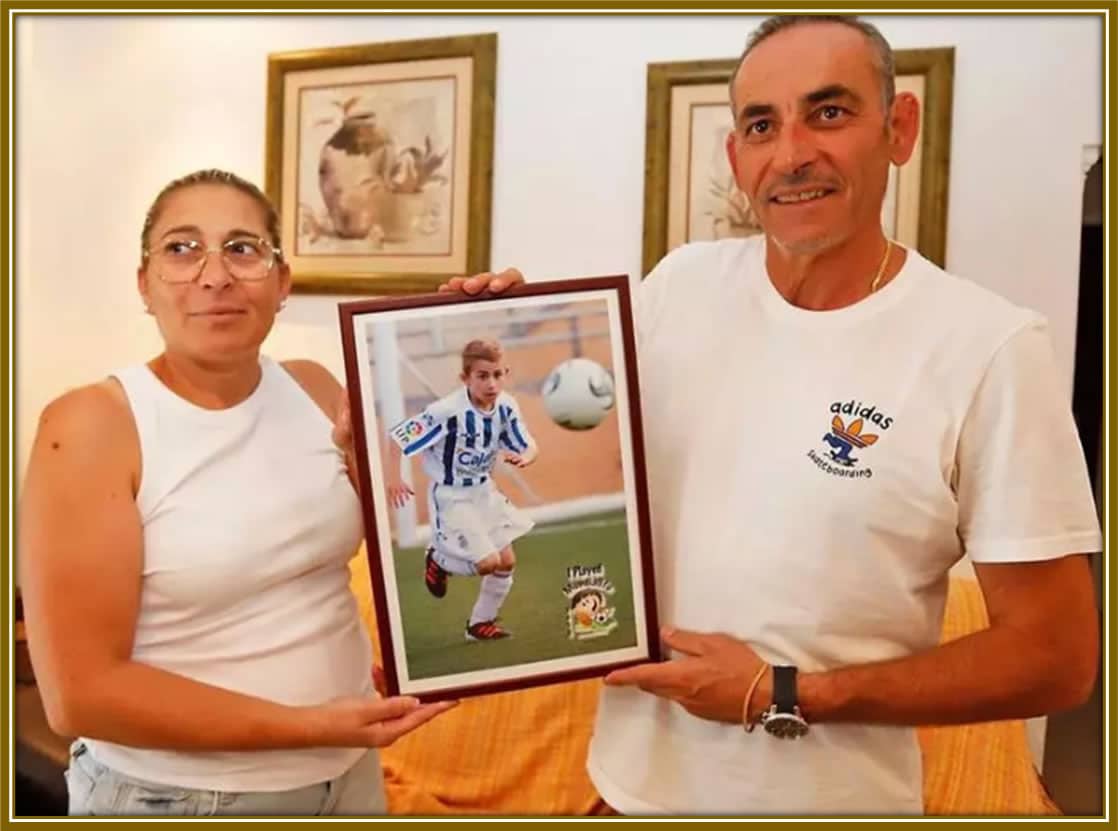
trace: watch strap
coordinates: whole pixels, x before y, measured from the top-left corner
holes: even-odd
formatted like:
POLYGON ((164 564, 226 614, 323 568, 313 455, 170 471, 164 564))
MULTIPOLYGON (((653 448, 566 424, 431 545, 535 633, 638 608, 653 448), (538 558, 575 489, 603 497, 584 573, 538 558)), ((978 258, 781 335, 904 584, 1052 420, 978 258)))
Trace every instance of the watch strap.
POLYGON ((798 702, 796 681, 798 669, 794 666, 773 666, 773 704, 777 712, 790 714, 794 712, 798 702))

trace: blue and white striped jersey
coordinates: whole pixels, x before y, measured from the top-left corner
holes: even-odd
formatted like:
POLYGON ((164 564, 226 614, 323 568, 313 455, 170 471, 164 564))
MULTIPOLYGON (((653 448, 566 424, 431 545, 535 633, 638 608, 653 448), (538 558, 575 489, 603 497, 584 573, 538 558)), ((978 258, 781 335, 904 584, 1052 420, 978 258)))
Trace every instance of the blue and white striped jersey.
POLYGON ((391 428, 389 435, 403 451, 406 458, 422 452, 424 470, 434 482, 448 486, 469 487, 485 483, 491 475, 500 448, 519 453, 525 452, 533 441, 514 398, 506 392, 500 393, 492 411, 485 412, 472 405, 465 385, 457 391, 431 404, 419 414, 391 428))

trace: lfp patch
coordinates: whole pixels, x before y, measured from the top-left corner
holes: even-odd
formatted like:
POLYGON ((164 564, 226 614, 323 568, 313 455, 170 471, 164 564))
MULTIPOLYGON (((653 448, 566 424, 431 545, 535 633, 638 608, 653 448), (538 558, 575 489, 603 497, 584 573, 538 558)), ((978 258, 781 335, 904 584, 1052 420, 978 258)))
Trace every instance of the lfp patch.
POLYGON ((614 585, 606 578, 604 565, 585 567, 576 565, 567 569, 567 580, 562 593, 568 598, 568 635, 570 639, 586 640, 607 635, 618 626, 614 608, 609 605, 609 597, 615 593, 614 585))
POLYGON ((390 436, 405 453, 432 433, 436 431, 438 426, 436 420, 430 415, 425 413, 406 420, 397 425, 390 430, 390 436))

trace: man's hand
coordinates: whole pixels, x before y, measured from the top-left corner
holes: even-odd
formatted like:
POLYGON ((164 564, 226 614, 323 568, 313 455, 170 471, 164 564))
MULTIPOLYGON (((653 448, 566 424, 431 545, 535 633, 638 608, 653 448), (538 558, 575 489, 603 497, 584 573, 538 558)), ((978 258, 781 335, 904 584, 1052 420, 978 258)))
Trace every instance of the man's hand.
MULTIPOLYGON (((726 635, 697 633, 665 627, 660 635, 664 644, 685 656, 661 663, 650 663, 611 672, 605 679, 606 684, 612 686, 635 685, 648 692, 677 702, 693 715, 710 720, 734 723, 742 723, 744 699, 751 682, 764 663, 748 644, 726 635)), ((756 720, 771 700, 771 673, 767 673, 752 697, 749 716, 750 721, 756 720)))
POLYGON ((494 294, 499 294, 516 285, 523 284, 525 279, 522 273, 516 268, 509 268, 499 272, 485 272, 469 277, 453 277, 446 283, 440 285, 438 291, 443 293, 452 292, 457 292, 475 296, 487 290, 494 294))
POLYGON ((388 499, 391 505, 397 509, 403 507, 414 494, 414 490, 408 485, 401 480, 387 482, 386 488, 388 499))

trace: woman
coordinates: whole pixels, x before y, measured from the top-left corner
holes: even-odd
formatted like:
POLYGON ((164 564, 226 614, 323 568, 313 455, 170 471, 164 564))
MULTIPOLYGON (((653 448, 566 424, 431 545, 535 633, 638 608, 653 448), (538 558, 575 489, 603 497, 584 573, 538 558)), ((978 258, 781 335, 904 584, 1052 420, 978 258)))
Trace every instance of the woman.
POLYGON ((276 210, 256 187, 222 171, 202 171, 171 183, 157 197, 145 220, 137 286, 165 341, 165 351, 150 362, 65 394, 47 407, 40 420, 20 507, 20 575, 32 655, 50 725, 59 733, 77 736, 67 774, 71 814, 376 814, 386 810, 376 750, 447 709, 406 698, 377 699, 372 691, 370 646, 348 586, 347 564, 363 536, 352 459, 343 390, 326 369, 307 360, 275 364, 259 350, 290 290, 290 272, 280 253, 276 210))

